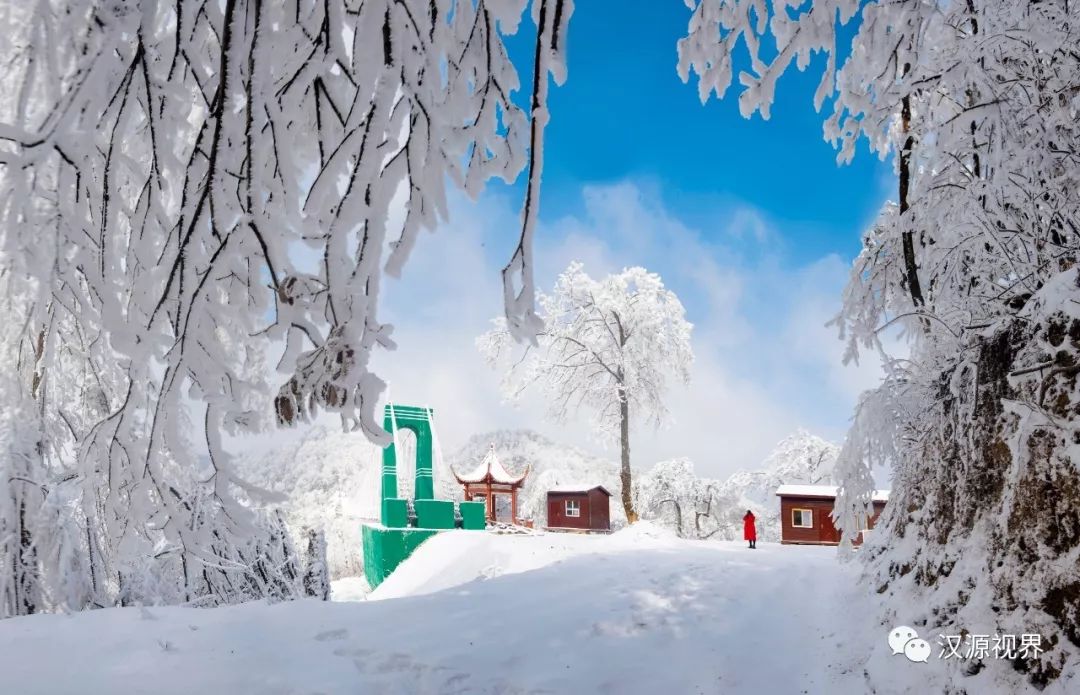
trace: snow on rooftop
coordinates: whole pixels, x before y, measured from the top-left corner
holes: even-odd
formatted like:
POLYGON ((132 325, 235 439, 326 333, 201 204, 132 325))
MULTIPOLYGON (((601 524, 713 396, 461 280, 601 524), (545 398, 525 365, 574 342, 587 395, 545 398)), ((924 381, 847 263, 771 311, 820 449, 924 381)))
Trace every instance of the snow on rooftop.
POLYGON ((513 476, 503 467, 496 454, 494 445, 492 442, 487 453, 479 465, 471 471, 465 474, 457 475, 460 482, 486 482, 490 478, 490 482, 512 484, 520 482, 526 475, 513 476))
MULTIPOLYGON (((775 494, 778 496, 797 496, 836 497, 839 489, 838 486, 828 485, 794 484, 785 484, 778 487, 775 494)), ((887 502, 889 497, 889 490, 875 490, 872 495, 872 501, 887 502)))
POLYGON ((611 493, 602 485, 598 484, 583 484, 579 485, 557 485, 549 488, 548 492, 565 493, 585 493, 598 488, 602 490, 611 497, 611 493))

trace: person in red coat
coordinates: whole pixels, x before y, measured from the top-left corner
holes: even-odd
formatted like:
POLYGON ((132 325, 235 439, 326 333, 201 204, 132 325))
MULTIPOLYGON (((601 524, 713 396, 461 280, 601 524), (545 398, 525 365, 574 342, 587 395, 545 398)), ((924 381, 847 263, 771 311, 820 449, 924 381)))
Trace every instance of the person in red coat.
POLYGON ((744 524, 744 540, 749 541, 749 548, 754 549, 756 548, 756 536, 755 517, 751 511, 748 509, 743 518, 744 524))

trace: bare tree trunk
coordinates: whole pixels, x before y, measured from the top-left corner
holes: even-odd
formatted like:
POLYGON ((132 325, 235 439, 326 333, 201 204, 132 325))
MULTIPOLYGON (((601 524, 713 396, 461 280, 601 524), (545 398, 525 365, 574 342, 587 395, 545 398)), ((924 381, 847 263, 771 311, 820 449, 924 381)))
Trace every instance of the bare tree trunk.
MULTIPOLYGON (((27 500, 29 481, 45 470, 44 463, 45 445, 41 438, 43 434, 40 427, 37 431, 38 438, 33 447, 32 464, 27 460, 26 469, 18 472, 24 478, 18 481, 10 480, 17 505, 17 530, 18 541, 15 546, 14 571, 16 598, 15 615, 31 615, 39 611, 40 585, 37 549, 28 518, 27 500), (14 492, 17 485, 20 492, 14 492)), ((43 357, 46 338, 46 328, 42 328, 33 343, 34 363, 31 385, 31 396, 35 401, 34 418, 43 418, 45 395, 43 357)))
MULTIPOLYGON (((904 96, 902 100, 902 128, 906 137, 900 155, 899 178, 899 209, 902 222, 910 206, 909 201, 909 192, 912 174, 911 156, 914 143, 913 137, 910 133, 911 109, 909 96, 904 96)), ((908 287, 915 309, 923 306, 924 302, 917 270, 912 231, 907 228, 902 234, 903 259, 908 287)))
MULTIPOLYGON (((32 535, 27 523, 26 514, 26 501, 24 496, 19 499, 18 506, 18 527, 19 542, 17 546, 17 555, 14 559, 15 581, 15 588, 17 595, 16 615, 30 615, 36 613, 38 608, 36 604, 36 583, 37 557, 32 535)), ((24 488, 26 483, 20 483, 24 488)))
POLYGON ((628 523, 633 525, 638 519, 638 515, 634 509, 632 497, 632 481, 630 463, 629 418, 629 408, 628 399, 624 391, 621 387, 619 391, 620 401, 620 434, 621 466, 620 477, 622 490, 621 495, 624 508, 628 523))

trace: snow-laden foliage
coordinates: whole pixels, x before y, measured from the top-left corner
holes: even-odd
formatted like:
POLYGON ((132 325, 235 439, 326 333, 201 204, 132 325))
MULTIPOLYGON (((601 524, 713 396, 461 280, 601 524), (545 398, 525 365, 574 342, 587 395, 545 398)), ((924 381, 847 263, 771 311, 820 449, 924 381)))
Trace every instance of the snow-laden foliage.
MULTIPOLYGON (((281 512, 288 526, 296 532, 305 528, 316 529, 324 533, 327 549, 327 565, 331 579, 362 575, 361 523, 378 519, 381 451, 359 432, 345 432, 330 417, 323 417, 313 424, 298 427, 285 442, 261 437, 247 437, 237 440, 236 448, 244 452, 235 460, 238 474, 254 485, 272 492, 281 500, 275 505, 281 512)), ((436 471, 436 482, 447 477, 436 471)))
POLYGON ((580 263, 574 262, 560 275, 551 294, 538 298, 543 326, 536 345, 525 348, 524 354, 515 354, 513 334, 503 319, 496 320, 494 329, 478 338, 477 346, 492 366, 504 366, 503 394, 513 402, 531 387, 538 386, 550 402, 549 414, 555 421, 564 421, 583 407, 592 413, 596 434, 604 443, 619 440, 621 455, 621 496, 626 515, 631 524, 636 518, 632 503, 629 432, 632 417, 659 427, 669 414, 663 402, 671 376, 687 383, 693 356, 690 341, 692 326, 685 319, 685 310, 676 295, 665 287, 660 276, 637 266, 597 281, 587 274, 580 263))
POLYGON ((715 496, 715 482, 698 478, 695 474, 693 464, 689 459, 680 458, 657 463, 645 474, 637 476, 633 483, 634 505, 642 519, 656 521, 673 529, 680 537, 711 538, 719 529, 712 506, 715 496), (704 518, 705 526, 701 526, 704 518))
MULTIPOLYGON (((532 12, 539 26, 536 62, 545 91, 533 94, 532 119, 510 99, 520 84, 501 37, 516 30, 528 0, 150 0, 134 3, 81 0, 8 0, 2 3, 0 134, 0 271, 4 276, 4 357, 16 376, 3 382, 6 418, 17 418, 17 431, 4 432, 5 465, 20 474, 0 482, 1 557, 34 570, 3 581, 14 588, 33 581, 52 583, 50 604, 74 608, 115 603, 139 585, 131 600, 169 600, 201 592, 223 602, 249 596, 240 579, 202 581, 208 571, 249 576, 254 567, 232 562, 251 542, 267 546, 276 532, 235 503, 235 487, 244 488, 221 441, 225 434, 266 428, 274 411, 280 424, 300 421, 323 409, 340 413, 347 428, 384 440, 373 410, 384 384, 367 367, 372 349, 392 347, 391 330, 376 314, 382 273, 398 274, 421 233, 445 218, 448 184, 475 196, 492 175, 511 181, 529 162, 537 184, 548 72, 562 80, 571 0, 534 0, 532 12), (128 578, 142 570, 164 578, 160 587, 128 578), (30 495, 40 513, 36 532, 23 510, 30 495), (154 569, 176 563, 178 572, 154 569)), ((509 280, 508 317, 528 315, 533 296, 529 248, 539 195, 533 186, 509 280)))
POLYGON ((1080 410, 1072 408, 1080 340, 1072 336, 1072 307, 1080 298, 1074 269, 1080 244, 1080 4, 1059 0, 1025 3, 978 0, 959 2, 693 0, 689 36, 680 43, 680 74, 698 73, 701 97, 725 94, 747 48, 749 68, 739 76, 741 110, 768 117, 778 79, 792 64, 805 70, 815 52, 825 53, 825 64, 814 106, 832 100, 824 133, 848 160, 861 138, 879 155, 896 157, 897 194, 865 235, 837 321, 852 360, 868 349, 883 355, 887 379, 861 400, 837 468, 842 489, 834 515, 848 538, 870 499, 872 463, 892 466, 894 491, 882 523, 887 529, 865 554, 893 617, 907 624, 930 624, 945 632, 1040 633, 1048 649, 1040 658, 978 663, 973 669, 992 668, 1003 683, 1042 685, 1077 670, 1080 652, 1080 587, 1076 572, 1080 541, 1080 480, 1074 448, 1080 410), (909 340, 903 357, 885 354, 880 333, 890 327, 903 329, 909 340), (921 606, 916 615, 897 615, 911 606, 921 606))

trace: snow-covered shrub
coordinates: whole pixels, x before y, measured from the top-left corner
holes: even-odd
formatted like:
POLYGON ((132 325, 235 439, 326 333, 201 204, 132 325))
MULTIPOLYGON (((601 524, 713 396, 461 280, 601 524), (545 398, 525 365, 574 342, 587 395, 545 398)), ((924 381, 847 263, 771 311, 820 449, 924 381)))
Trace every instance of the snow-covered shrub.
POLYGON ((327 553, 325 537, 322 531, 314 529, 304 529, 304 536, 306 543, 304 559, 303 587, 305 596, 317 598, 325 601, 329 600, 331 587, 327 559, 327 553))
MULTIPOLYGON (((303 528, 317 529, 326 536, 328 570, 332 579, 362 574, 361 523, 378 519, 379 491, 381 468, 381 450, 358 432, 347 432, 332 418, 321 418, 313 424, 299 426, 285 442, 278 439, 243 438, 235 443, 236 448, 245 452, 236 461, 237 472, 256 487, 273 493, 277 500, 272 505, 281 511, 288 526, 298 538, 303 528)), ((437 474, 437 481, 445 478, 437 474)))

